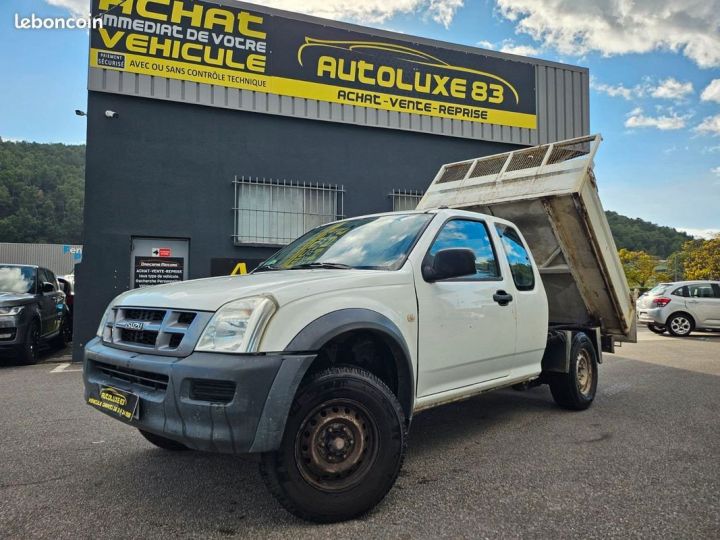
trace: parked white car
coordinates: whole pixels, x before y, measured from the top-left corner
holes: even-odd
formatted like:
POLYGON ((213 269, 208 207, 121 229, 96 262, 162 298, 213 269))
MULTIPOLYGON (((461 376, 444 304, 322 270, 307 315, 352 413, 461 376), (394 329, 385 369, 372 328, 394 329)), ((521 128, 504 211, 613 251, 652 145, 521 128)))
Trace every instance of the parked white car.
POLYGON ((684 281, 683 282, 663 283, 656 286, 638 299, 637 308, 639 321, 646 324, 651 331, 662 334, 666 331, 675 336, 683 337, 688 335, 694 330, 703 330, 720 329, 720 281, 684 281))

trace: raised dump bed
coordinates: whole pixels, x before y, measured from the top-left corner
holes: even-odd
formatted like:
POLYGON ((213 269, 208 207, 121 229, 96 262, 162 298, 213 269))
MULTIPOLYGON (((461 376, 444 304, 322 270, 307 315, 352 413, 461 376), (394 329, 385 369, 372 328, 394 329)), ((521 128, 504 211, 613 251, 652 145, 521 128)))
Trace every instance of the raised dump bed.
POLYGON ((616 246, 599 198, 593 168, 593 159, 602 139, 600 135, 593 135, 486 157, 443 165, 419 204, 418 209, 445 207, 469 210, 493 215, 515 222, 527 241, 540 270, 548 298, 551 325, 600 327, 603 334, 617 341, 636 341, 635 307, 617 252, 616 246))

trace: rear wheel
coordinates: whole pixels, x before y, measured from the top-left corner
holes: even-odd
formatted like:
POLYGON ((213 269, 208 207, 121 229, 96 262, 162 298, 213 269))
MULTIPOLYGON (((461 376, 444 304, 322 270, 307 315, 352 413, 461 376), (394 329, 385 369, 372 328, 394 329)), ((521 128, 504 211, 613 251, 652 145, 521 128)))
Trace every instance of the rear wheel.
POLYGON ((38 353, 40 330, 39 323, 34 319, 30 324, 30 325, 27 331, 25 343, 22 346, 19 352, 19 359, 21 363, 28 365, 37 363, 38 359, 38 353))
POLYGON ((384 383, 367 371, 351 367, 337 367, 320 372, 298 391, 290 411, 280 449, 262 455, 261 473, 271 492, 288 511, 303 519, 318 522, 333 522, 351 519, 366 513, 381 501, 395 482, 403 461, 406 447, 406 432, 404 414, 396 397, 384 383))
POLYGON ((140 434, 148 441, 155 446, 168 451, 185 451, 190 449, 188 447, 176 441, 139 429, 140 434))
POLYGON ((683 313, 679 313, 671 316, 667 322, 667 328, 670 334, 677 337, 684 337, 690 335, 690 334, 694 328, 694 323, 691 317, 683 313))
POLYGON ((559 406, 571 410, 583 410, 588 408, 592 403, 596 394, 598 375, 597 355, 591 341, 585 333, 579 333, 574 335, 571 349, 569 373, 553 373, 549 382, 551 392, 555 401, 559 406))
POLYGON ((651 323, 647 324, 648 329, 657 334, 662 334, 666 331, 666 327, 664 326, 651 323))

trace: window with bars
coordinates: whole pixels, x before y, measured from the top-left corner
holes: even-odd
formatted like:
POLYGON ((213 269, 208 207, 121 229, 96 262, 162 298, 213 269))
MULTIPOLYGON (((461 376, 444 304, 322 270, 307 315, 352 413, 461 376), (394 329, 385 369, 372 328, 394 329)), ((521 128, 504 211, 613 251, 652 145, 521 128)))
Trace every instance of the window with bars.
POLYGON ((235 220, 233 237, 235 244, 262 244, 281 245, 289 243, 314 227, 343 218, 344 200, 344 187, 339 185, 243 177, 236 177, 234 181, 234 208, 235 220))
POLYGON ((401 190, 395 189, 388 196, 392 199, 392 207, 393 211, 400 211, 415 210, 423 195, 423 191, 413 190, 401 190))

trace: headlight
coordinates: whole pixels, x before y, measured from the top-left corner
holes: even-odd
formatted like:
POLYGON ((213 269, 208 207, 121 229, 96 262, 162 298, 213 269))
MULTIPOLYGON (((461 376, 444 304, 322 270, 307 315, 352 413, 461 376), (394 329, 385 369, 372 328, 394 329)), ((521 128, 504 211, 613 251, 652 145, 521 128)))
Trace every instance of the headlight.
POLYGON ((11 316, 17 315, 20 314, 24 307, 25 306, 13 306, 11 307, 0 307, 0 316, 4 315, 11 316))
POLYGON ((196 347, 195 351, 220 352, 255 352, 259 345, 260 339, 268 321, 278 307, 272 298, 265 296, 257 296, 230 302, 221 307, 211 319, 200 338, 196 347))
POLYGON ((100 321, 100 323, 95 336, 102 338, 103 334, 108 322, 109 317, 112 315, 113 311, 114 304, 112 301, 106 309, 100 321))

